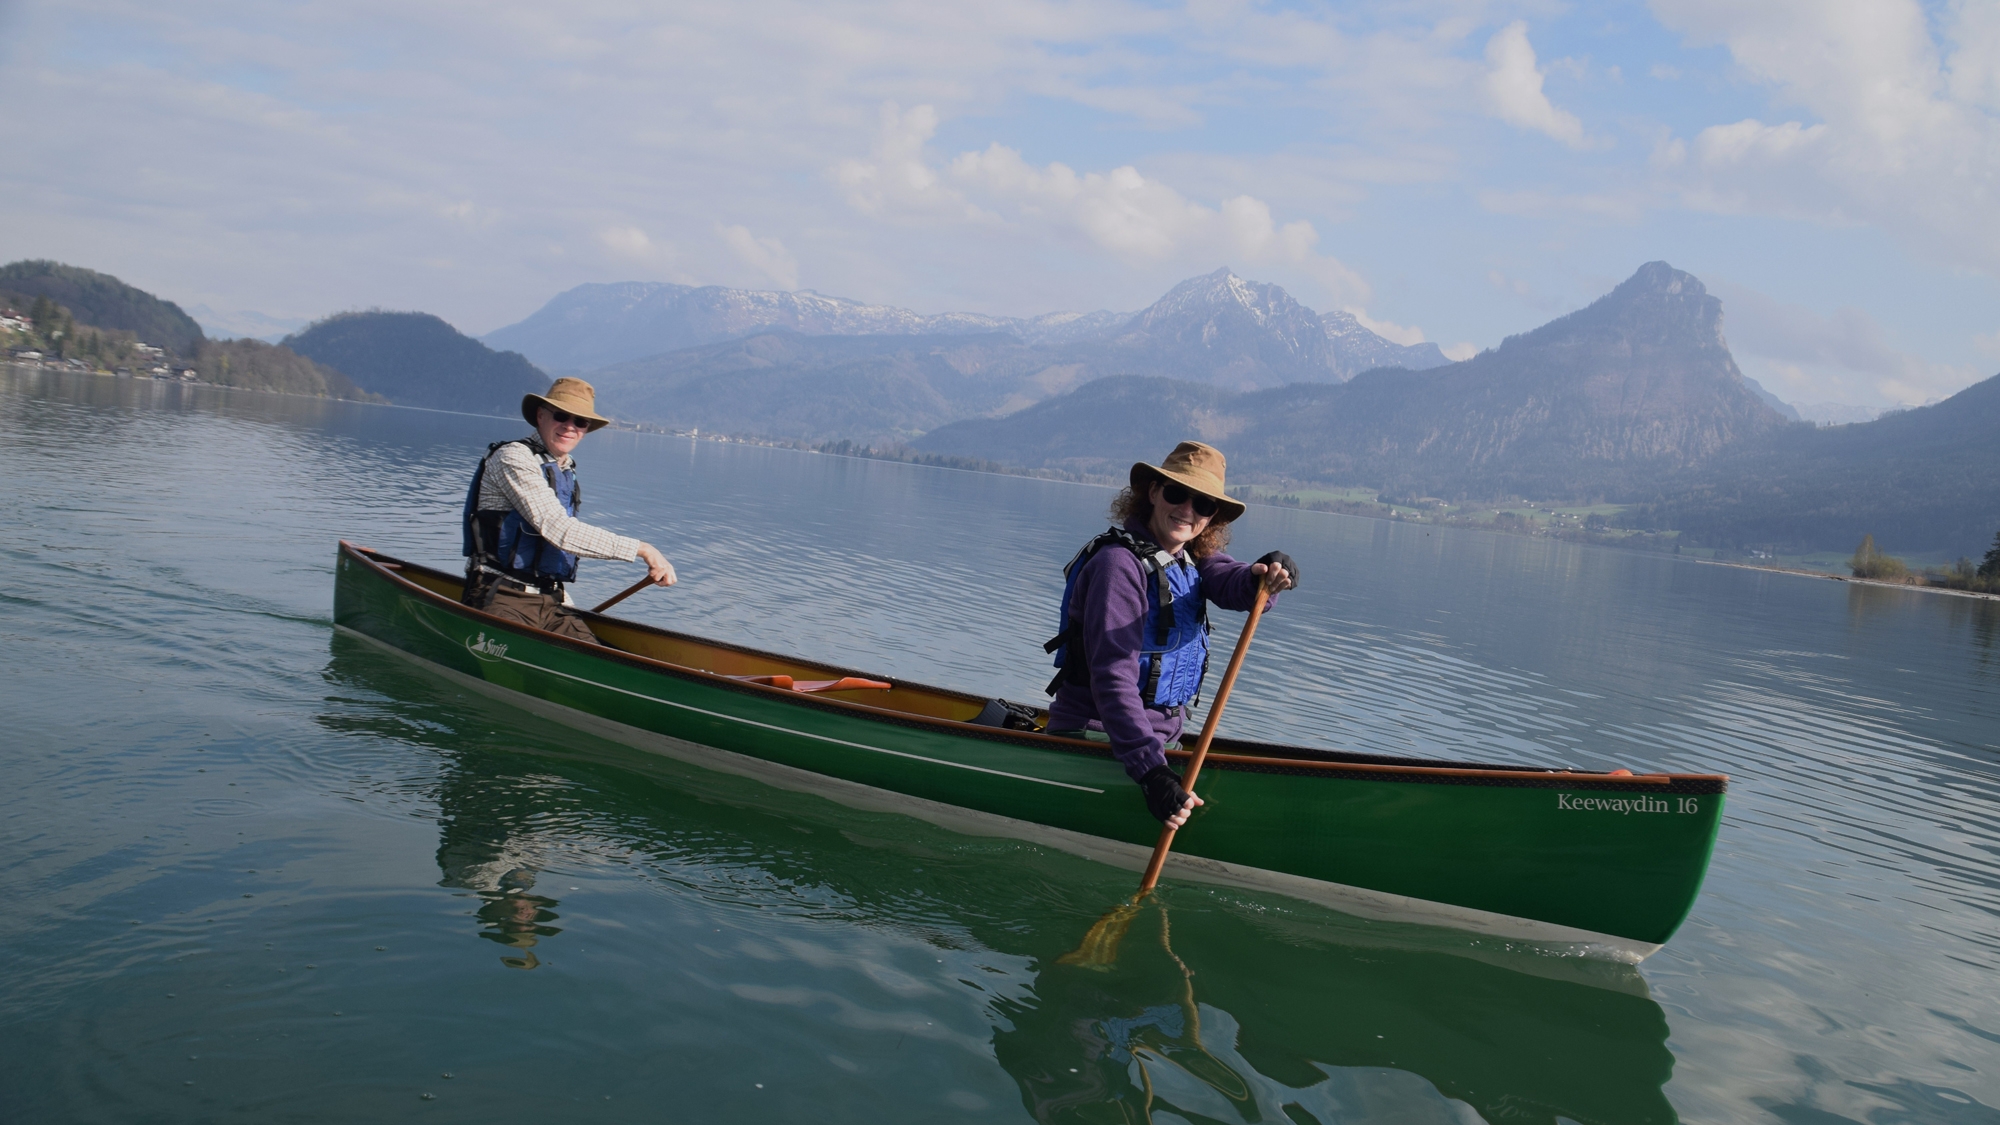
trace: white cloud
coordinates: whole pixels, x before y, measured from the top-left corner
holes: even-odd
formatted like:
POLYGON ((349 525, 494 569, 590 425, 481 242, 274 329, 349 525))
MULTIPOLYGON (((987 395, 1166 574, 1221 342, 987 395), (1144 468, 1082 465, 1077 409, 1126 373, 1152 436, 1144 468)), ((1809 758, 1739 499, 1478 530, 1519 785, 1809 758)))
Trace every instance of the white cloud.
POLYGON ((923 149, 936 131, 939 119, 935 107, 921 104, 904 113, 894 101, 882 104, 876 135, 868 157, 842 160, 832 170, 833 179, 845 189, 849 204, 866 214, 879 217, 951 217, 975 221, 988 221, 993 217, 968 203, 926 160, 923 149))
POLYGON ((1991 4, 1958 3, 1938 22, 1942 46, 1917 0, 1769 0, 1751 5, 1729 0, 1652 0, 1657 15, 1696 44, 1723 44, 1745 76, 1772 89, 1779 103, 1805 116, 1773 123, 1755 117, 1705 128, 1687 146, 1674 139, 1655 149, 1655 165, 1676 178, 1691 205, 1724 212, 1773 214, 1835 223, 1879 225, 1944 260, 2000 274, 2000 223, 1994 220, 2000 171, 2000 23, 1991 4))
POLYGON ((1441 351, 1449 359, 1455 362, 1461 362, 1478 354, 1480 349, 1474 344, 1470 342, 1461 342, 1452 346, 1441 347, 1441 351))
POLYGON ((1485 91, 1491 111, 1502 120, 1521 127, 1543 133, 1573 148, 1583 148, 1589 144, 1580 120, 1571 113, 1557 108, 1550 102, 1543 89, 1545 70, 1538 69, 1535 52, 1528 38, 1526 22, 1516 21, 1492 37, 1484 53, 1489 66, 1485 78, 1485 91))
POLYGON ((1344 310, 1352 314, 1362 326, 1394 343, 1407 346, 1424 342, 1426 338, 1424 333, 1420 328, 1402 325, 1387 320, 1370 317, 1363 309, 1349 307, 1344 310))
POLYGON ((1711 282, 1709 288, 1724 301, 1726 334, 1733 353, 1746 371, 1787 401, 1826 401, 1879 406, 1922 403, 1949 396, 1980 378, 1976 369, 1931 361, 1893 347, 1882 325, 1868 313, 1856 308, 1840 308, 1827 315, 1725 282, 1711 282))
POLYGON ((797 289, 799 284, 799 265, 780 240, 774 237, 759 238, 742 225, 722 226, 718 223, 717 230, 731 250, 743 261, 786 290, 797 289))
POLYGON ((1307 220, 1278 221, 1267 202, 1246 194, 1224 199, 1214 206, 1202 204, 1129 165, 1102 171, 1079 172, 1059 162, 1037 167, 1028 163, 1018 151, 995 142, 982 151, 962 152, 941 169, 932 165, 922 151, 939 124, 934 108, 922 105, 905 112, 892 104, 883 107, 877 139, 868 158, 844 160, 833 168, 833 178, 847 190, 849 202, 864 213, 881 218, 949 219, 981 225, 1000 225, 1093 248, 1128 263, 1185 263, 1195 269, 1221 263, 1289 266, 1316 280, 1335 301, 1365 300, 1371 291, 1361 276, 1335 258, 1317 252, 1318 230, 1307 220))
POLYGON ((617 256, 637 262, 652 263, 661 253, 646 232, 637 226, 614 226, 601 229, 596 234, 600 244, 617 256))

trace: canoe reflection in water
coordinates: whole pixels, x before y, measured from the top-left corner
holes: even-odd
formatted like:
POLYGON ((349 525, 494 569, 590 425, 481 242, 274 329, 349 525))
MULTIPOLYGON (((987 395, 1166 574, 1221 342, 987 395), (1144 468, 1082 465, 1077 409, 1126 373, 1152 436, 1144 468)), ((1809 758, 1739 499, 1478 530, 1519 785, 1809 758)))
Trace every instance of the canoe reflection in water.
POLYGON ((959 835, 897 814, 862 811, 597 740, 420 676, 366 642, 335 636, 323 726, 360 737, 428 748, 438 764, 424 791, 437 799, 441 883, 477 904, 481 936, 504 945, 517 968, 550 961, 559 904, 534 888, 569 870, 607 880, 591 923, 570 922, 564 943, 603 923, 603 940, 671 941, 674 957, 628 960, 614 987, 638 1034, 715 995, 811 994, 826 1004, 768 1008, 744 998, 702 1012, 743 1025, 689 1030, 722 1043, 764 1029, 756 1052, 799 1076, 828 1073, 824 1097, 857 1097, 836 1079, 878 1091, 913 1084, 901 1023, 855 1024, 840 1012, 902 1012, 964 1032, 966 1047, 997 1062, 1033 1119, 1045 1123, 1398 1121, 1663 1124, 1677 1119, 1662 1089, 1674 1070, 1665 1015, 1631 966, 1512 953, 1455 931, 1365 922, 1275 897, 1175 885, 1145 900, 1107 972, 1060 963, 1106 907, 1130 893, 1129 874, 1017 842, 959 835), (728 927, 730 947, 696 953, 692 940, 717 928, 728 927), (623 901, 606 893, 637 882, 652 890, 623 901), (856 1068, 825 1072, 829 1055, 856 1068))

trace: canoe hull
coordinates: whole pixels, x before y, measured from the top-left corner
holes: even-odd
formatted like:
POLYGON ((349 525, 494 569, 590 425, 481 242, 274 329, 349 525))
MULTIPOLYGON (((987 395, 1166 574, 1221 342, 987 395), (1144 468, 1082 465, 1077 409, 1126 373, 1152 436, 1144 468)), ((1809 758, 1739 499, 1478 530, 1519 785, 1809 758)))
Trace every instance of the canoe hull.
MULTIPOLYGON (((1724 800, 1719 778, 1639 780, 1525 771, 1406 769, 1273 758, 1246 744, 1220 745, 1202 776, 1205 807, 1177 839, 1170 876, 1272 891, 1365 917, 1433 924, 1632 962, 1659 948, 1684 917, 1700 887, 1724 800)), ((885 710, 847 698, 808 697, 565 640, 467 609, 426 586, 345 545, 338 562, 335 615, 339 627, 429 665, 462 685, 618 742, 862 807, 896 810, 963 832, 1019 837, 1136 871, 1158 832, 1135 788, 1103 747, 885 710)))

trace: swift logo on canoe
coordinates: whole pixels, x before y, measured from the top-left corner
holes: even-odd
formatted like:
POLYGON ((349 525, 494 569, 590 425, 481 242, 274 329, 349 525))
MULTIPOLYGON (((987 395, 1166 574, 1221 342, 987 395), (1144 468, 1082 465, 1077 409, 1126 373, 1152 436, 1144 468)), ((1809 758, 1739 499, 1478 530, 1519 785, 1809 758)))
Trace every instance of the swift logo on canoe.
POLYGON ((488 638, 482 631, 475 639, 467 639, 466 648, 477 657, 486 660, 504 660, 509 646, 488 638))
POLYGON ((1676 797, 1672 805, 1666 800, 1645 795, 1629 798, 1580 797, 1569 793, 1558 793, 1558 809, 1566 811, 1599 811, 1629 815, 1633 813, 1652 814, 1667 814, 1672 813, 1693 814, 1699 812, 1699 804, 1696 798, 1676 797))

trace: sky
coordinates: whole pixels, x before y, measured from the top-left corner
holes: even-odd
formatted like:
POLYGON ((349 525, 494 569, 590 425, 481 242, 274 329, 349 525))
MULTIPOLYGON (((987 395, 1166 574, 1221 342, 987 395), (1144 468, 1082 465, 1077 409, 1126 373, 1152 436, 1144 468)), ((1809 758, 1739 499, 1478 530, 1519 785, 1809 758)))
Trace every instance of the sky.
POLYGON ((50 258, 111 273, 239 332, 370 307, 430 311, 475 335, 515 322, 575 284, 637 280, 813 291, 918 310, 1005 314, 1144 308, 1178 281, 1226 265, 1320 310, 1347 309, 1399 343, 1433 340, 1460 358, 1588 303, 1653 259, 1690 271, 1724 302, 1726 336, 1743 370, 1786 401, 1884 407, 1940 399, 2000 369, 2000 7, 1991 0, 1660 0, 1587 4, 1421 0, 1368 4, 1007 0, 991 3, 711 0, 478 0, 0 1, 0 259, 50 258))

